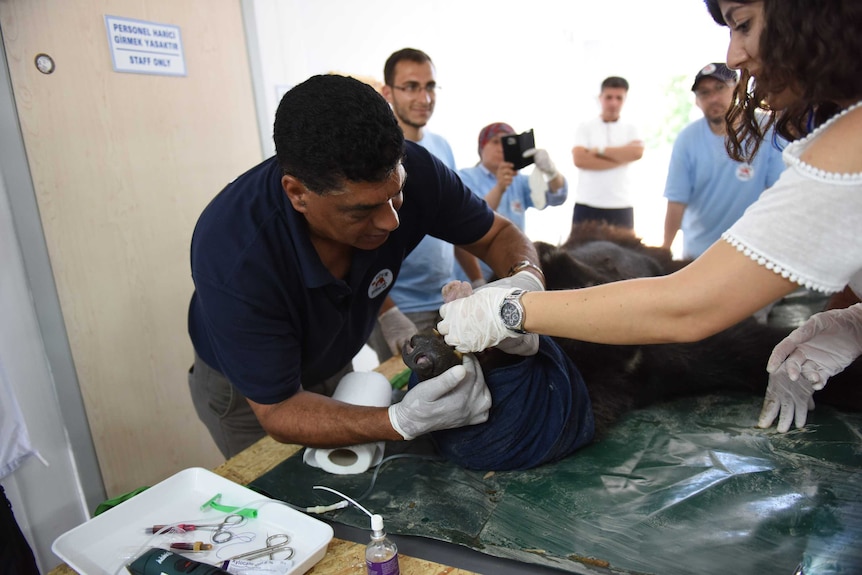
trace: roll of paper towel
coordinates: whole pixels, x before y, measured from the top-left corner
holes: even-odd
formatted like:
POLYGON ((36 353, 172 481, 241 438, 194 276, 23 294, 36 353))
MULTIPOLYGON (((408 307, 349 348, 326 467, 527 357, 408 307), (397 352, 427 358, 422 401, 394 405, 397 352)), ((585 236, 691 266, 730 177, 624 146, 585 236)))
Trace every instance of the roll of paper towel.
MULTIPOLYGON (((303 461, 310 466, 317 467, 334 474, 355 474, 362 473, 381 461, 385 448, 385 442, 377 442, 332 449, 306 448, 303 455, 303 461)), ((391 404, 392 388, 390 382, 382 374, 375 372, 350 372, 341 379, 331 398, 354 405, 381 407, 387 407, 391 404)))

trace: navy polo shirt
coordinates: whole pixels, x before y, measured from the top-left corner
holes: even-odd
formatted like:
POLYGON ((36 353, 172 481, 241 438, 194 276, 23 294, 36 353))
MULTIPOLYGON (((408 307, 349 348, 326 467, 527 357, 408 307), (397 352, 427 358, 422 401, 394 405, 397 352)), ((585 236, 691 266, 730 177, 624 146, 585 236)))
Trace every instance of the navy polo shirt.
POLYGON ((456 174, 420 146, 406 141, 403 165, 407 174, 399 216, 400 225, 382 246, 374 250, 355 250, 348 277, 338 280, 323 266, 309 238, 306 220, 292 207, 281 185, 282 170, 273 156, 235 179, 211 201, 198 220, 191 243, 191 266, 195 289, 189 308, 189 332, 195 351, 206 363, 222 372, 243 395, 258 403, 273 404, 295 395, 304 381, 311 385, 331 376, 347 365, 364 345, 374 325, 380 307, 399 272, 404 257, 428 234, 457 245, 476 242, 490 229, 495 215, 485 203, 464 186, 456 174))

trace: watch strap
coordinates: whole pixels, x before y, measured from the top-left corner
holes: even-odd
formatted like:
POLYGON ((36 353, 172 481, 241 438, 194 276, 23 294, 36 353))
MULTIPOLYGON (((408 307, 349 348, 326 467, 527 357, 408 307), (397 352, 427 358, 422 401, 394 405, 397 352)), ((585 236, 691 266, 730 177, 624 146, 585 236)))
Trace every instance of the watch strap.
POLYGON ((535 271, 541 279, 543 285, 545 282, 545 276, 542 270, 537 265, 533 263, 528 260, 523 260, 512 265, 508 272, 507 277, 511 277, 517 273, 526 269, 531 269, 535 271))

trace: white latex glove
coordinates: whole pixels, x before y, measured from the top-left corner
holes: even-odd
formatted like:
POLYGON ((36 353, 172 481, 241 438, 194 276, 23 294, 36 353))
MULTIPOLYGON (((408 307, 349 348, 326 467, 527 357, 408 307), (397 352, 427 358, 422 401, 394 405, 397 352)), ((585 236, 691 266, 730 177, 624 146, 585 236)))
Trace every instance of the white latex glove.
POLYGON ((782 365, 770 375, 763 405, 757 426, 761 428, 767 428, 771 426, 776 416, 779 416, 777 430, 781 433, 788 432, 792 421, 798 429, 805 425, 808 410, 814 410, 814 402, 812 396, 815 390, 810 382, 791 377, 785 365, 782 365))
POLYGON ((456 365, 437 377, 422 382, 408 392, 401 401, 389 407, 389 416, 392 426, 406 441, 433 431, 472 425, 487 421, 492 401, 480 366, 474 356, 466 354, 463 358, 463 365, 456 365))
POLYGON ((437 326, 438 332, 444 336, 445 342, 463 353, 481 351, 489 347, 498 346, 503 340, 517 335, 504 326, 499 311, 505 297, 516 289, 504 287, 490 287, 486 286, 470 296, 444 304, 440 309, 442 320, 437 326))
POLYGON ((767 363, 767 371, 773 373, 781 366, 785 366, 789 377, 795 381, 801 376, 812 385, 815 390, 822 390, 829 378, 840 372, 862 354, 862 304, 858 303, 847 308, 830 310, 813 315, 809 319, 775 347, 767 363))
POLYGON ((473 293, 473 288, 472 284, 464 281, 452 280, 443 286, 441 293, 444 303, 448 303, 460 298, 467 297, 473 293))
MULTIPOLYGON (((505 353, 513 355, 528 356, 535 355, 539 348, 539 335, 530 333, 526 334, 519 334, 508 330, 509 337, 501 341, 496 347, 505 353)), ((528 291, 544 291, 544 286, 536 275, 523 269, 512 276, 496 280, 478 288, 474 291, 478 292, 490 287, 518 288, 528 291)))
POLYGON ((408 318, 396 307, 392 307, 377 318, 380 324, 382 334, 392 354, 399 357, 403 347, 418 330, 414 323, 408 318))
POLYGON ((523 152, 522 156, 526 158, 533 157, 533 160, 537 168, 549 179, 553 179, 559 174, 554 164, 546 150, 534 148, 531 148, 523 152))

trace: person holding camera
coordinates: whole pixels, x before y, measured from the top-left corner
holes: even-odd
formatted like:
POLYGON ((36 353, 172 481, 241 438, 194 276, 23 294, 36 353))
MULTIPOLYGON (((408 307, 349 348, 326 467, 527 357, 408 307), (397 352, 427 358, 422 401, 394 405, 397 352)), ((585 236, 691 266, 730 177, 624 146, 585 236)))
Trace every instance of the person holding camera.
MULTIPOLYGON (((525 213, 527 208, 543 209, 548 206, 558 206, 564 203, 568 196, 568 187, 566 179, 556 168, 547 151, 543 149, 534 148, 524 151, 524 156, 531 158, 542 175, 547 186, 543 194, 536 196, 531 192, 530 177, 517 171, 514 164, 505 160, 502 141, 504 137, 517 134, 509 124, 497 122, 486 126, 479 132, 478 143, 479 163, 473 167, 460 169, 458 173, 465 185, 485 200, 492 209, 514 223, 523 231, 525 227, 525 213)), ((484 280, 489 280, 493 275, 489 267, 480 261, 484 280)), ((472 282, 476 288, 484 282, 480 282, 472 282)))

